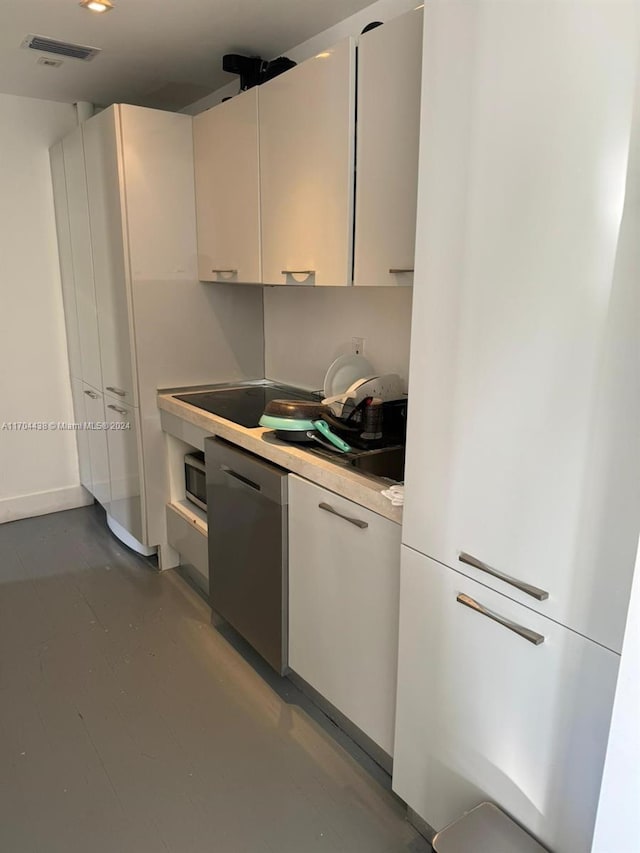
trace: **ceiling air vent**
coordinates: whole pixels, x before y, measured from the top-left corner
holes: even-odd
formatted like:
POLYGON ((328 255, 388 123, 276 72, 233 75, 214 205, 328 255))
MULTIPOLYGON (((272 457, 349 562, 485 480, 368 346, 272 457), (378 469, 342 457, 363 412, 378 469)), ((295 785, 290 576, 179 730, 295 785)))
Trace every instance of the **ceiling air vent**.
POLYGON ((22 47, 57 55, 88 61, 92 59, 100 52, 99 48, 89 47, 60 41, 36 35, 28 35, 22 43, 22 47))

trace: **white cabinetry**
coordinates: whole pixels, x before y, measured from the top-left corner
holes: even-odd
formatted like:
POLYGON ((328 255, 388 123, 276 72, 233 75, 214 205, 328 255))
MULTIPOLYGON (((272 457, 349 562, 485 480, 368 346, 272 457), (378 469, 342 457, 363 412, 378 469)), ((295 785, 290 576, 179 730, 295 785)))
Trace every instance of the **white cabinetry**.
MULTIPOLYGON (((157 469, 161 466, 162 442, 155 393, 162 381, 154 362, 161 361, 169 341, 175 353, 170 363, 176 371, 190 367, 189 380, 193 375, 193 363, 203 350, 202 333, 195 335, 186 318, 195 302, 209 318, 210 306, 202 303, 195 291, 195 230, 191 117, 117 104, 92 117, 51 151, 62 268, 72 271, 63 277, 72 369, 78 371, 84 386, 73 385, 77 421, 115 424, 126 415, 129 429, 90 429, 78 439, 82 480, 110 515, 140 546, 162 544, 166 537, 163 478, 157 469), (146 513, 140 410, 142 406, 148 450, 158 458, 148 463, 156 509, 150 518, 146 513), (174 300, 170 309, 163 306, 160 298, 148 298, 151 286, 168 301, 174 300), (74 315, 76 320, 80 368, 73 347, 74 315), (145 364, 139 365, 136 360, 137 344, 145 351, 145 364), (142 393, 138 389, 139 371, 148 379, 142 393), (134 302, 138 296, 144 307, 134 315, 134 302), (171 292, 184 286, 185 294, 171 292), (164 323, 162 336, 156 330, 164 323), (176 316, 176 330, 170 327, 176 316)), ((188 379, 183 373, 165 384, 188 379)))
POLYGON ((85 422, 87 426, 85 433, 89 453, 91 473, 91 485, 89 490, 100 504, 109 512, 111 493, 107 439, 107 431, 105 427, 106 418, 103 393, 96 389, 84 383, 82 387, 85 422))
POLYGON ((78 127, 62 141, 64 159, 72 259, 82 367, 82 378, 94 387, 101 387, 102 379, 100 349, 94 280, 84 155, 82 137, 82 129, 78 127))
POLYGON ((62 140, 50 148, 50 158, 60 266, 70 376, 78 380, 82 379, 82 365, 73 263, 65 166, 62 140))
POLYGON ((124 204, 122 180, 120 111, 118 107, 110 107, 83 124, 84 144, 91 229, 91 244, 94 261, 96 299, 98 308, 100 340, 104 384, 98 386, 130 403, 137 401, 137 392, 133 375, 131 352, 127 282, 129 272, 126 266, 124 204))
POLYGON ((355 216, 354 285, 411 285, 413 281, 417 194, 423 11, 418 8, 360 36, 358 50, 357 166, 355 216))
POLYGON ((105 408, 106 420, 109 426, 107 433, 111 500, 109 506, 109 515, 140 542, 144 540, 142 497, 139 464, 140 455, 138 443, 139 428, 137 407, 129 406, 114 398, 105 396, 105 408))
POLYGON ((439 830, 485 799, 493 800, 556 853, 589 853, 598 797, 619 658, 616 654, 492 590, 403 546, 402 551, 401 610, 394 776, 393 789, 434 828, 439 830), (544 640, 537 646, 504 625, 457 601, 462 594, 512 623, 535 632, 544 640))
POLYGON ((586 22, 573 4, 550 4, 551 18, 535 4, 525 4, 512 16, 506 4, 486 4, 486 27, 470 6, 439 4, 425 8, 425 65, 416 285, 414 293, 404 543, 465 573, 614 650, 620 650, 640 517, 640 387, 637 370, 637 332, 631 319, 640 313, 640 290, 632 266, 640 218, 632 184, 622 229, 634 85, 631 65, 637 50, 630 4, 598 5, 598 14, 586 22), (541 601, 458 560, 463 551, 505 574, 549 592, 541 601), (615 63, 610 63, 609 27, 620 40, 615 63), (545 32, 545 58, 540 57, 537 31, 545 32))
POLYGON ((259 91, 260 163, 263 282, 269 284, 347 285, 351 284, 355 98, 355 42, 348 39, 261 86, 259 91))
POLYGON ((258 148, 258 88, 256 87, 197 116, 193 123, 198 247, 198 276, 201 281, 261 282, 259 153, 258 148))
POLYGON ((393 741, 397 656, 400 526, 364 508, 291 474, 289 480, 289 666, 388 754, 393 755, 393 741))
MULTIPOLYGON (((89 442, 89 434, 87 430, 79 427, 76 431, 80 482, 93 495, 93 489, 89 442)), ((75 419, 77 424, 85 424, 88 419, 86 411, 84 396, 84 385, 81 379, 71 375, 71 383, 72 399, 75 419)))

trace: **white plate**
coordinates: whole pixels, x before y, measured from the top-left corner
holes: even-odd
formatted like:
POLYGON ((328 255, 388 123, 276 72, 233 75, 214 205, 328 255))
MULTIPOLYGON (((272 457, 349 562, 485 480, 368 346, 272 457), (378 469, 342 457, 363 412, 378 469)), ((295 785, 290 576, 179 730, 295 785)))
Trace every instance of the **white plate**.
POLYGON ((337 358, 330 366, 325 376, 324 385, 324 398, 342 394, 359 379, 373 373, 373 368, 370 362, 364 357, 360 355, 345 355, 337 358))

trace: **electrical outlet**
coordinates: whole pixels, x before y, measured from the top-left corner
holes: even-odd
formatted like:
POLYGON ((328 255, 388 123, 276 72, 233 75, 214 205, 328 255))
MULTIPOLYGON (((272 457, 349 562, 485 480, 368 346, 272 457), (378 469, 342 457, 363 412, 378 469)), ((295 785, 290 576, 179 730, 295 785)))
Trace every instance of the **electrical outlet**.
POLYGON ((358 355, 363 355, 364 351, 365 339, 360 337, 352 337, 352 348, 353 354, 358 355))

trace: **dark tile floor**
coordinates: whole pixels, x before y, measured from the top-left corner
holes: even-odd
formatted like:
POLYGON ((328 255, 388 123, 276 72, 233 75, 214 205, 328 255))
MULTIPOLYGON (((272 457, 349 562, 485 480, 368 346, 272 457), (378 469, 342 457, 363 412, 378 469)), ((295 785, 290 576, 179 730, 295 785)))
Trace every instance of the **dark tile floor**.
POLYGON ((388 777, 285 679, 276 678, 240 644, 232 645, 210 623, 209 608, 175 572, 157 574, 152 565, 121 546, 105 528, 103 512, 96 506, 0 525, 0 852, 5 853, 356 853, 421 853, 431 849, 404 819, 404 806, 390 793, 388 777))

